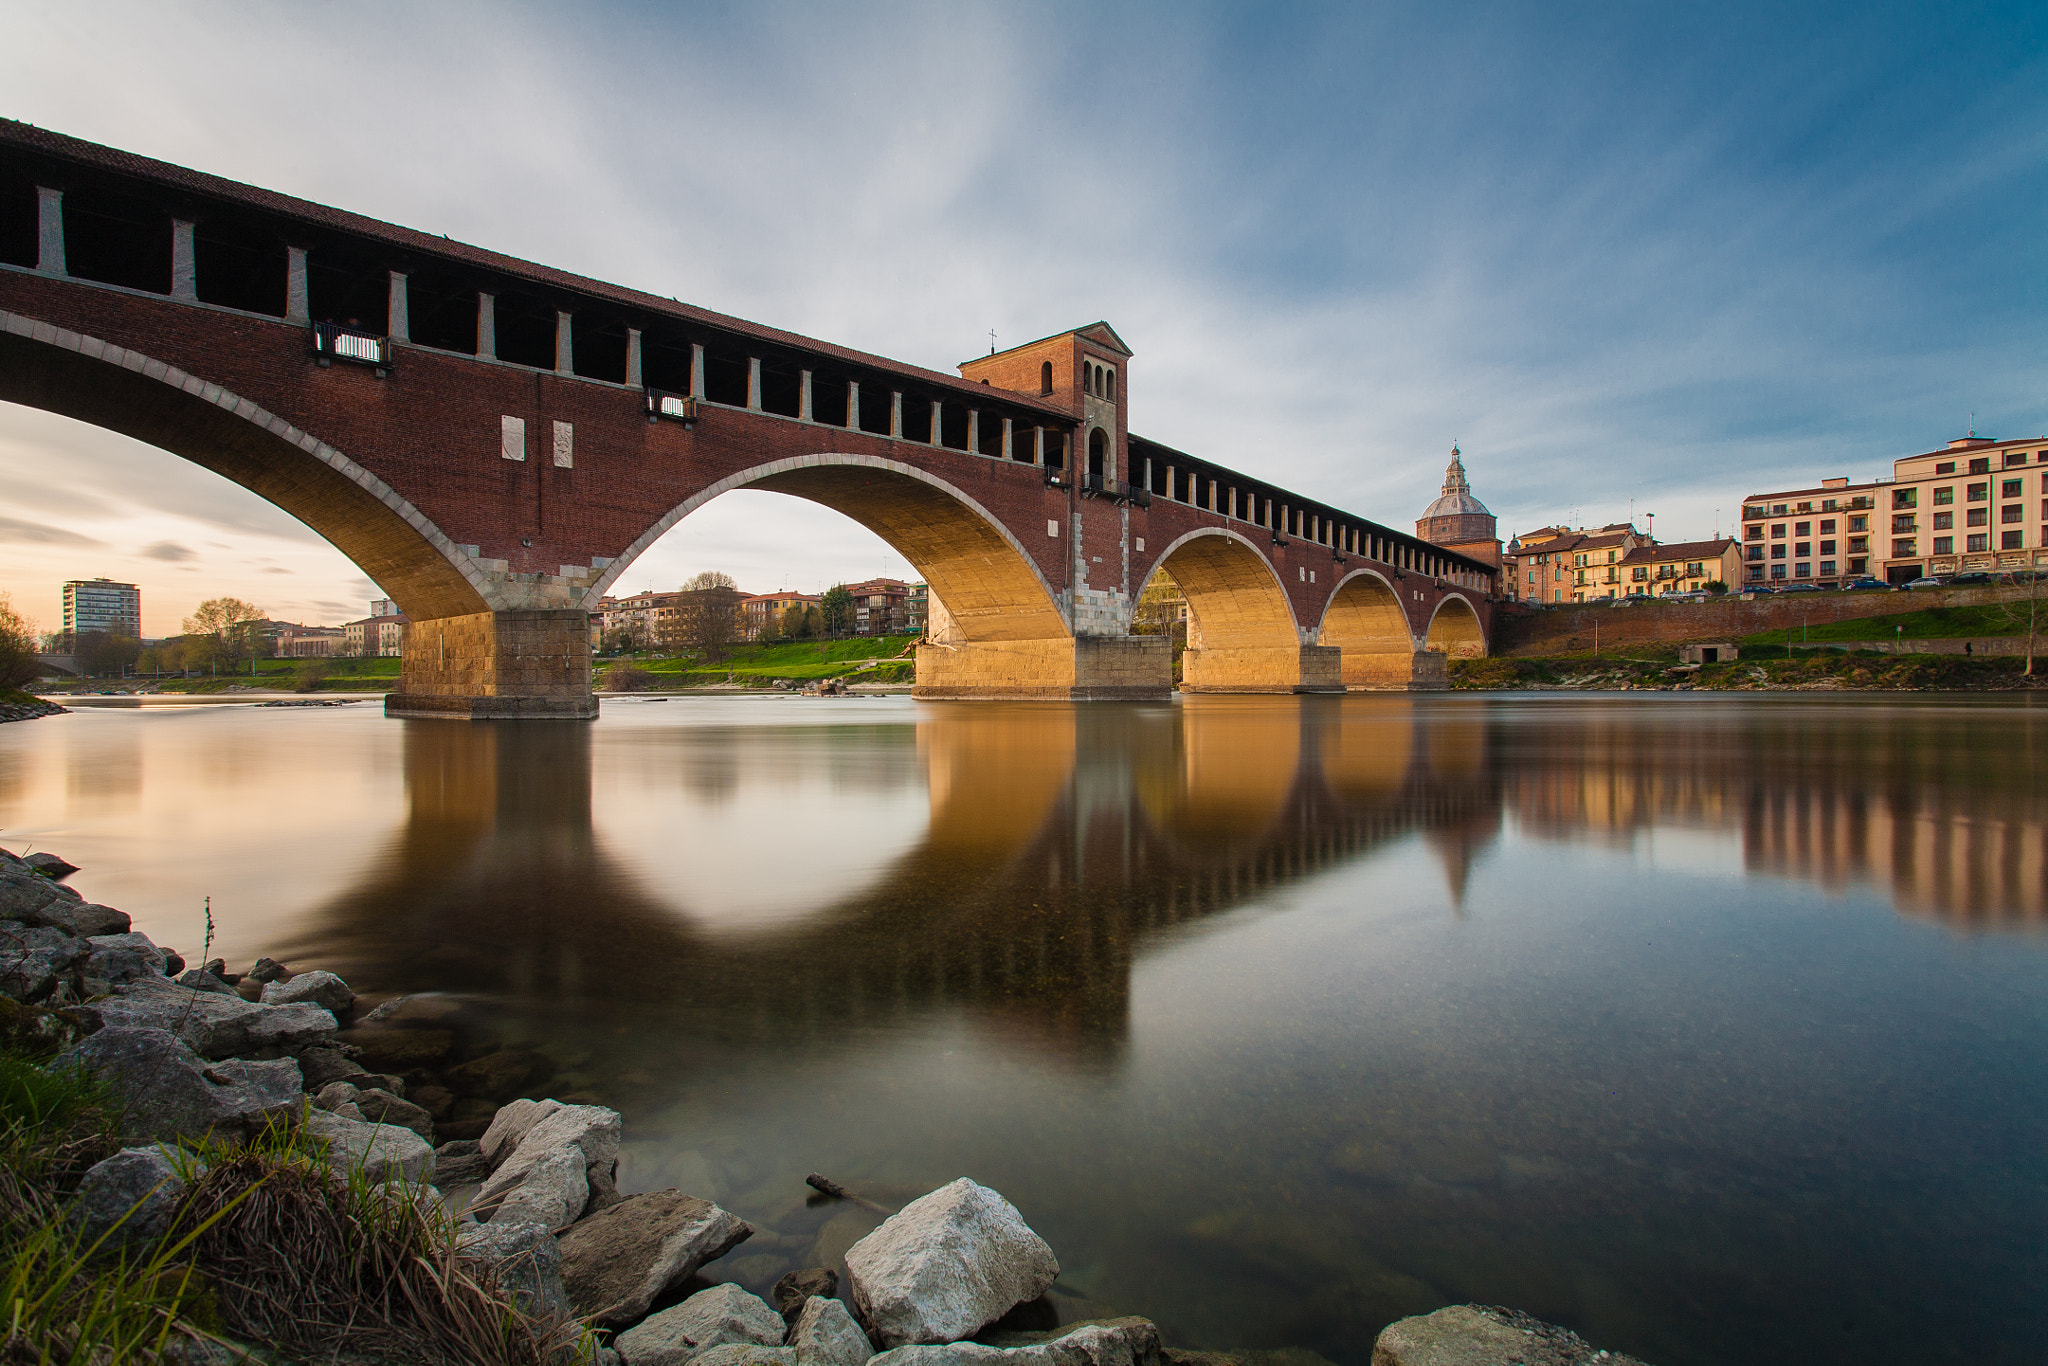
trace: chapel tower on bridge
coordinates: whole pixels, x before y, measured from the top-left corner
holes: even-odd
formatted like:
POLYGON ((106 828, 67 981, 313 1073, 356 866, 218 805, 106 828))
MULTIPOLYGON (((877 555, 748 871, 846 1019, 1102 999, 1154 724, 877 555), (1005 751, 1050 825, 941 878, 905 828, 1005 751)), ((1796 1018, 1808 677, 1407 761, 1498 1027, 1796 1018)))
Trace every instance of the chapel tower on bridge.
POLYGON ((1501 543, 1497 534, 1497 519, 1471 492, 1459 449, 1454 444, 1441 494, 1416 522, 1416 534, 1421 539, 1496 566, 1501 565, 1501 543))

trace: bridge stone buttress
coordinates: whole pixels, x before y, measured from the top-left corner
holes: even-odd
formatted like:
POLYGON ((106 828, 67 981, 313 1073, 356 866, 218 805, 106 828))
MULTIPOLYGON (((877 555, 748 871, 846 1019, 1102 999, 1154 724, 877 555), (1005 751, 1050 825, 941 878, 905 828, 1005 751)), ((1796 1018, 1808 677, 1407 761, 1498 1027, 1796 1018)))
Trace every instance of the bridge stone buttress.
POLYGON ((0 397, 116 430, 210 468, 294 515, 355 561, 409 616, 394 716, 593 717, 588 614, 639 554, 702 503, 738 487, 781 492, 832 507, 878 534, 928 579, 932 620, 917 653, 917 695, 930 698, 1130 699, 1169 695, 1171 638, 1130 633, 1137 600, 1160 570, 1180 584, 1190 616, 1182 687, 1189 692, 1310 692, 1441 686, 1445 653, 1484 653, 1492 567, 1127 431, 1130 349, 1102 322, 960 364, 958 376, 921 369, 0 120, 0 397))

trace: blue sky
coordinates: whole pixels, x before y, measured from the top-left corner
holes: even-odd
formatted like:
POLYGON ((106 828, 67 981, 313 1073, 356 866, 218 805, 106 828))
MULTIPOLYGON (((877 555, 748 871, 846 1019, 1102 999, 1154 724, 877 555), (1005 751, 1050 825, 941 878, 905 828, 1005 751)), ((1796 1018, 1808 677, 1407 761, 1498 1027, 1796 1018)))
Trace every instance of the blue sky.
MULTIPOLYGON (((1662 539, 1708 535, 1745 492, 1839 474, 1870 477, 1975 425, 1998 437, 2047 433, 2048 6, 1310 5, 130 5, 4 1, 0 113, 933 367, 1103 317, 1133 346, 1133 429, 1398 525, 1432 498, 1453 439, 1504 530, 1655 514, 1662 539)), ((18 409, 0 408, 0 584, 40 617, 61 579, 96 572, 143 581, 155 632, 208 592, 236 590, 283 616, 341 620, 371 591, 359 574, 297 524, 173 458, 18 409)), ((757 590, 909 569, 833 513, 763 494, 728 496, 682 524, 621 581, 661 587, 713 566, 757 590)))

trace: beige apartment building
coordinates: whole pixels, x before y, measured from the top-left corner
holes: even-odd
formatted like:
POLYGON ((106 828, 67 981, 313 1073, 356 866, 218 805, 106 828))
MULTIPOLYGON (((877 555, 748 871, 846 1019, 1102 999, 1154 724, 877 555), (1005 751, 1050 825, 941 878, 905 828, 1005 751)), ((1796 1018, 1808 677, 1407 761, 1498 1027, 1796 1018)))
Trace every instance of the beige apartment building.
POLYGON ((1513 538, 1502 558, 1504 594, 1509 600, 1551 604, 1621 598, 1627 590, 1622 560, 1631 552, 1654 543, 1628 523, 1610 525, 1591 531, 1560 526, 1547 527, 1513 538))
POLYGON ((1897 585, 1919 577, 1974 571, 2002 571, 2048 565, 2048 438, 2002 441, 1971 435, 1951 441, 1942 449, 1895 460, 1892 478, 1858 484, 1844 478, 1824 480, 1819 487, 1750 495, 1743 500, 1743 586, 1805 581, 1828 587, 1865 574, 1897 585))
POLYGON ((1709 583, 1717 581, 1732 590, 1742 582, 1742 550, 1739 542, 1730 537, 1702 541, 1666 544, 1644 543, 1624 554, 1620 563, 1624 596, 1661 596, 1673 593, 1704 591, 1709 583))

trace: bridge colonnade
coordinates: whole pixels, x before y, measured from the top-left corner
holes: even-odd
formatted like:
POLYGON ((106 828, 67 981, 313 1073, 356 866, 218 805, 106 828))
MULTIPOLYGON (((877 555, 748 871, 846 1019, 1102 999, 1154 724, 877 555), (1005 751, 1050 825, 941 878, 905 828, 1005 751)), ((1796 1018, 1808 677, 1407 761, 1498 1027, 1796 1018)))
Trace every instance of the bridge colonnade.
POLYGON ((1444 654, 1484 652, 1492 567, 1127 431, 1129 348, 1102 322, 962 363, 957 376, 921 369, 0 120, 0 397, 117 430, 208 467, 292 513, 360 565, 410 616, 396 715, 594 716, 587 615, 635 558, 689 512, 734 487, 782 492, 840 510, 887 541, 930 582, 933 622, 916 660, 921 697, 1094 699, 1165 696, 1171 689, 1171 642, 1130 632, 1142 587, 1162 568, 1184 587, 1191 620, 1183 687, 1197 693, 1441 687, 1444 654))

